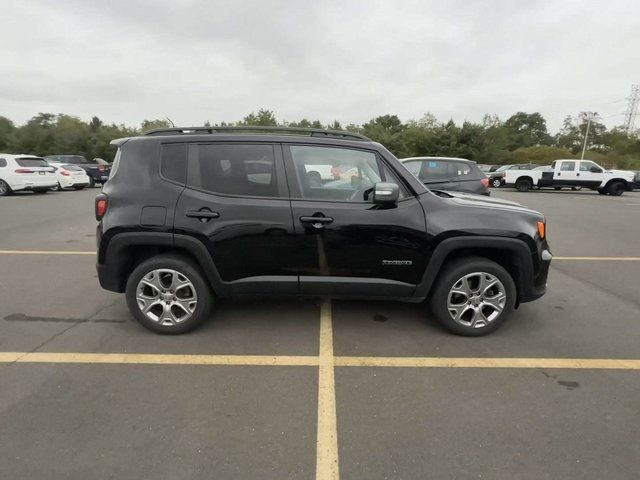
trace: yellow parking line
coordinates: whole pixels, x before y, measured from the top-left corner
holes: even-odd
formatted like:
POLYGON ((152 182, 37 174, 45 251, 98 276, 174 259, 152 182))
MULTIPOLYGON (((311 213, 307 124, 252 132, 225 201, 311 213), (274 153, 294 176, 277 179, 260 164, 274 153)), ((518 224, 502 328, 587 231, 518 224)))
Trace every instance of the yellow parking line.
POLYGON ((331 303, 328 299, 321 303, 319 354, 318 411, 317 432, 317 447, 316 480, 339 480, 339 473, 336 404, 336 398, 334 368, 333 339, 331 311, 331 303))
POLYGON ((317 356, 279 356, 257 355, 207 355, 155 354, 85 353, 36 352, 32 353, 24 352, 0 352, 0 363, 82 363, 105 364, 154 364, 177 365, 240 365, 263 366, 317 366, 319 362, 317 356))
POLYGON ((630 370, 640 370, 640 359, 588 359, 566 358, 498 358, 467 357, 335 357, 335 366, 367 367, 400 367, 445 368, 517 368, 521 369, 536 368, 567 369, 607 369, 630 370))
POLYGON ((411 367, 434 368, 507 368, 521 369, 536 368, 596 369, 640 370, 640 359, 582 358, 542 358, 501 357, 497 358, 481 357, 373 357, 333 356, 332 345, 326 345, 332 335, 332 331, 329 307, 322 307, 323 321, 321 327, 321 356, 222 355, 178 354, 89 353, 41 352, 0 352, 0 363, 39 363, 136 364, 193 365, 283 366, 320 366, 322 371, 320 375, 321 385, 320 402, 327 406, 319 416, 330 428, 335 418, 335 383, 332 368, 321 367, 411 367))
POLYGON ((94 251, 55 251, 33 250, 0 250, 0 254, 5 255, 94 255, 97 253, 94 251))
POLYGON ((570 257, 554 256, 552 260, 558 260, 565 261, 563 260, 585 261, 640 261, 640 257, 580 257, 570 257))

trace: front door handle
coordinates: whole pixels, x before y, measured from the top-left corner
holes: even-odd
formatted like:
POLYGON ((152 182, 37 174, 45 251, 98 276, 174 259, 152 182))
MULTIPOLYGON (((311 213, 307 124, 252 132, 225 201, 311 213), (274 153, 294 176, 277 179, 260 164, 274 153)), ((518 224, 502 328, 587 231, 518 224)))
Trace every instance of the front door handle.
POLYGON ((219 218, 220 216, 218 212, 214 212, 209 209, 205 207, 198 210, 186 210, 186 216, 192 218, 196 218, 203 222, 207 222, 212 219, 219 218))
POLYGON ((327 224, 332 223, 334 219, 330 217, 320 216, 301 216, 300 221, 304 223, 311 223, 313 227, 318 229, 323 228, 327 224))

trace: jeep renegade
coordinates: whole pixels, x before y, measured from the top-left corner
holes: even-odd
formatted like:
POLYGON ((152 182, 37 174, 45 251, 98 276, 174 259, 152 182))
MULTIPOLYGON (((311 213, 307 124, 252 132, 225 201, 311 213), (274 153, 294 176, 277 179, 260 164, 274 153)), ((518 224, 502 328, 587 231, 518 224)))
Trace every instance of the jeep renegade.
POLYGON ((455 334, 479 336, 496 330, 520 303, 535 300, 544 294, 551 255, 546 239, 545 220, 541 214, 511 202, 471 195, 457 195, 428 189, 384 147, 359 134, 344 131, 275 127, 198 127, 155 130, 138 137, 113 140, 118 149, 109 178, 95 202, 98 250, 97 269, 102 288, 125 293, 130 312, 143 326, 158 333, 175 334, 189 331, 208 318, 215 298, 264 294, 379 299, 424 302, 432 317, 455 334))

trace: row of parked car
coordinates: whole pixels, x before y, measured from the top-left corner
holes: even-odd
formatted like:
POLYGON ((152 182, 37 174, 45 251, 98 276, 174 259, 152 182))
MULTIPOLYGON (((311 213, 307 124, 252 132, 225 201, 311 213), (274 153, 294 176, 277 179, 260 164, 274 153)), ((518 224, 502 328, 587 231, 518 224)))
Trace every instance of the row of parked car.
POLYGON ((0 196, 5 196, 18 191, 31 191, 35 193, 43 193, 65 189, 73 189, 78 190, 98 184, 102 184, 108 180, 111 166, 105 160, 97 158, 90 160, 80 155, 54 155, 43 157, 21 154, 0 154, 0 196))

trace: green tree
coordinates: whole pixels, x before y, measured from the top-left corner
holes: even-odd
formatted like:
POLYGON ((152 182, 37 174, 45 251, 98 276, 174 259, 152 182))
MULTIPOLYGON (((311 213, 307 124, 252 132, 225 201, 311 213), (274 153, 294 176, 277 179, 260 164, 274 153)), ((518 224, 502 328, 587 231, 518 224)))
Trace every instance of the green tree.
POLYGON ((13 136, 15 134, 16 128, 13 122, 9 119, 3 116, 0 116, 0 152, 3 152, 9 150, 13 141, 14 141, 13 136))
POLYGON ((505 121, 504 126, 508 135, 508 142, 507 147, 510 151, 520 147, 526 147, 538 145, 549 145, 552 139, 547 130, 546 121, 542 115, 537 112, 530 114, 523 112, 518 112, 505 121))
POLYGON ((243 118, 243 121, 237 123, 240 125, 251 126, 278 126, 277 120, 272 110, 261 109, 256 113, 253 112, 243 118))
POLYGON ((141 132, 144 133, 156 129, 167 128, 171 128, 170 122, 164 119, 146 120, 145 118, 141 124, 141 132))

